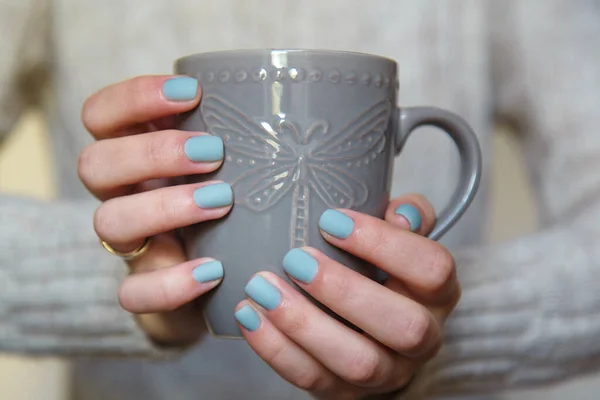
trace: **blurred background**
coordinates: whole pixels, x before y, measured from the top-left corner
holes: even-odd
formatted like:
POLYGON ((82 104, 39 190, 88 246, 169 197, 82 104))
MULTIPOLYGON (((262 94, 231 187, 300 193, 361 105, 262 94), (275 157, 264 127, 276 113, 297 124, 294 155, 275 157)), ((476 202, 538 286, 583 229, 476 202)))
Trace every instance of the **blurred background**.
MULTIPOLYGON (((536 228, 536 213, 518 145, 511 131, 499 126, 494 138, 494 155, 491 196, 493 213, 487 234, 487 241, 492 242, 503 241, 524 233, 533 232, 536 228)), ((45 122, 40 112, 33 110, 25 115, 16 127, 17 132, 9 137, 6 143, 0 147, 0 191, 49 199, 54 195, 53 175, 45 122)), ((65 400, 69 371, 68 364, 55 359, 32 359, 0 355, 0 400, 65 400)), ((600 379, 588 377, 568 384, 535 391, 514 393, 505 395, 502 400, 597 400, 600 396, 600 379)))

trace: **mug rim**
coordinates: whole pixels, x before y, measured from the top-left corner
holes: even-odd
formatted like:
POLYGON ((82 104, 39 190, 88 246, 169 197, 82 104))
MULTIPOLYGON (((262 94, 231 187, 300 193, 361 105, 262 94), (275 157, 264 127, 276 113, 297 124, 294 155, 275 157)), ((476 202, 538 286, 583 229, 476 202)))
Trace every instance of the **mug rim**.
POLYGON ((231 56, 235 55, 244 56, 263 56, 274 53, 288 53, 304 55, 337 56, 350 56, 390 63, 395 67, 398 63, 391 58, 379 55, 356 51, 332 49, 327 49, 291 48, 258 48, 252 49, 241 49, 219 50, 189 54, 176 59, 176 63, 192 60, 215 57, 216 56, 231 56))

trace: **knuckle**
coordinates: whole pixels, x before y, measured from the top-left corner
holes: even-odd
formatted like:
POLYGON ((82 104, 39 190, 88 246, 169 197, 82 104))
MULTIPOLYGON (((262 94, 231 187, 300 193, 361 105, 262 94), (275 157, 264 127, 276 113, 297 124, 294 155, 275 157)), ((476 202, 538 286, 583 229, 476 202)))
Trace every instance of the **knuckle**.
POLYGON ((346 380, 352 384, 358 386, 373 386, 378 384, 381 380, 381 375, 379 357, 377 353, 373 351, 364 351, 362 352, 357 352, 355 356, 349 361, 346 373, 346 380))
POLYGON ((447 284, 452 278, 455 272, 455 262, 451 253, 443 246, 436 243, 435 242, 431 255, 430 261, 429 261, 425 279, 425 289, 431 292, 436 292, 445 288, 447 284))
POLYGON ((146 136, 147 140, 145 142, 145 155, 147 159, 152 165, 161 166, 172 159, 173 147, 173 140, 170 139, 169 135, 163 135, 155 134, 146 136))
MULTIPOLYGON (((166 189, 155 192, 157 197, 156 211, 160 217, 160 220, 165 222, 169 221, 173 222, 181 219, 180 216, 182 212, 181 207, 181 202, 176 200, 173 196, 171 191, 166 189)), ((147 226, 151 226, 149 223, 147 226)))
POLYGON ((361 238, 363 243, 362 247, 365 254, 379 254, 383 253, 387 254, 389 251, 390 237, 381 229, 369 229, 368 232, 362 232, 361 238))
POLYGON ((176 287, 170 279, 166 278, 158 280, 156 297, 156 301, 159 306, 158 308, 163 311, 173 311, 181 305, 178 303, 176 287))
POLYGON ((128 280, 125 280, 118 288, 117 296, 120 306, 125 310, 131 312, 135 312, 134 302, 129 289, 128 280))
POLYGON ((427 352, 422 354, 422 358, 427 361, 435 357, 439 353, 442 348, 443 343, 441 337, 440 337, 431 343, 427 352))
POLYGON ((98 92, 86 99, 82 107, 80 117, 83 124, 86 129, 91 132, 95 130, 96 123, 95 119, 96 109, 98 101, 98 92))
POLYGON ((460 301, 462 296, 462 289, 459 283, 457 283, 453 294, 447 304, 447 311, 448 315, 452 310, 454 310, 460 301))
POLYGON ((132 108, 134 110, 146 110, 151 103, 154 92, 146 76, 138 76, 131 79, 130 84, 130 91, 131 95, 130 99, 132 108))
POLYGON ((396 390, 407 387, 413 379, 415 373, 414 371, 414 367, 410 366, 412 367, 406 368, 402 368, 393 378, 390 382, 390 385, 396 390))
POLYGON ((276 320, 277 327, 283 332, 291 337, 294 337, 309 330, 309 321, 305 313, 300 310, 290 307, 282 307, 280 312, 276 320))
POLYGON ((330 274, 323 274, 322 286, 327 289, 331 298, 330 302, 333 304, 345 304, 349 306, 355 302, 357 296, 360 296, 356 289, 356 285, 352 284, 349 278, 346 274, 342 275, 330 274))
POLYGON ((292 383, 299 388, 308 392, 317 392, 323 390, 323 385, 321 375, 318 370, 310 368, 306 369, 298 370, 297 375, 294 379, 292 383))
POLYGON ((130 79, 131 89, 131 90, 134 95, 138 95, 142 93, 146 93, 150 87, 149 82, 150 84, 150 82, 147 76, 142 75, 138 75, 130 79))
POLYGON ((93 222, 94 229, 98 237, 108 242, 112 241, 115 235, 114 233, 118 231, 118 220, 115 216, 112 210, 112 200, 108 200, 99 206, 94 213, 93 222))
POLYGON ((401 351, 417 351, 429 345, 428 340, 431 336, 430 333, 433 328, 433 320, 427 311, 424 309, 413 313, 406 327, 402 336, 402 340, 399 347, 401 351))
MULTIPOLYGON (((295 369, 285 375, 287 380, 294 385, 308 392, 313 392, 323 390, 325 383, 322 378, 322 373, 318 369, 312 368, 303 368, 301 369, 295 369)), ((282 339, 276 340, 270 343, 268 354, 265 354, 264 359, 269 365, 280 365, 286 363, 285 359, 289 357, 288 351, 290 346, 282 339)))
POLYGON ((125 279, 118 289, 117 296, 120 306, 126 311, 137 314, 164 311, 174 311, 177 307, 176 301, 177 297, 174 288, 167 280, 158 280, 156 283, 152 282, 152 294, 148 295, 147 286, 147 282, 142 283, 137 276, 133 275, 125 279))
POLYGON ((272 365, 277 364, 277 360, 283 355, 286 349, 285 343, 281 339, 277 339, 272 341, 268 347, 268 352, 264 355, 264 359, 267 364, 272 365))
POLYGON ((95 142, 84 147, 80 153, 77 160, 77 172, 79 177, 81 181, 86 187, 91 187, 94 180, 95 174, 96 144, 95 142))

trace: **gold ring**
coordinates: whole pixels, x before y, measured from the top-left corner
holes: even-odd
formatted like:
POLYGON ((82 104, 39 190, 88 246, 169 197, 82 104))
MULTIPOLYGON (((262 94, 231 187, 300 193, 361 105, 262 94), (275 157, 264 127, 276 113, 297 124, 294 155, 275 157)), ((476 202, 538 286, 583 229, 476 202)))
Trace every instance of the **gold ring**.
POLYGON ((121 257, 124 261, 130 261, 135 259, 146 253, 149 247, 150 243, 150 239, 148 236, 141 245, 137 248, 129 252, 124 253, 117 251, 104 241, 102 239, 101 242, 102 246, 110 253, 117 256, 121 257))

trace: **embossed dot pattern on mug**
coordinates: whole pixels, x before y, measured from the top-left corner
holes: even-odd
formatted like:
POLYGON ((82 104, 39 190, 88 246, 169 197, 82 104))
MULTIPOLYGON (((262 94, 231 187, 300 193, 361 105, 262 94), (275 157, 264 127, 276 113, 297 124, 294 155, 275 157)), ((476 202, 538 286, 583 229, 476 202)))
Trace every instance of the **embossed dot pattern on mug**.
MULTIPOLYGON (((378 88, 390 89, 392 81, 390 77, 384 77, 381 73, 368 71, 343 71, 336 69, 325 71, 318 68, 314 68, 307 70, 301 67, 277 68, 268 66, 256 68, 249 71, 243 69, 235 70, 206 71, 197 74, 196 78, 203 84, 220 83, 224 84, 229 83, 238 83, 285 82, 285 81, 315 83, 324 81, 335 84, 342 84, 353 85, 360 83, 365 86, 372 86, 378 88)), ((397 79, 394 86, 397 90, 399 84, 397 79)))

